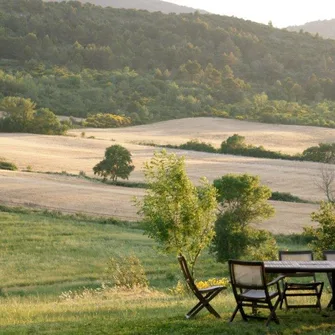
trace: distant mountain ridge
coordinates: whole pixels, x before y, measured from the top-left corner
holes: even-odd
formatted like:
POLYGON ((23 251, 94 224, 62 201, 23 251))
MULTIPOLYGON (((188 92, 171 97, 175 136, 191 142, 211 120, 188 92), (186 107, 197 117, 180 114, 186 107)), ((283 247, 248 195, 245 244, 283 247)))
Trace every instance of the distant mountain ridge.
MULTIPOLYGON (((118 8, 131 9, 146 10, 150 12, 154 12, 159 11, 166 14, 171 13, 175 13, 179 14, 184 13, 193 13, 197 11, 203 14, 208 13, 206 11, 185 6, 183 6, 168 2, 159 0, 78 0, 79 2, 86 3, 91 3, 98 6, 106 7, 110 6, 111 7, 118 8)), ((55 1, 59 2, 63 0, 61 0, 44 0, 48 2, 55 1)))
POLYGON ((312 34, 318 34, 324 38, 328 38, 335 39, 335 19, 332 19, 328 20, 323 20, 308 22, 303 25, 295 26, 291 26, 287 27, 287 30, 291 31, 295 31, 299 32, 301 30, 305 32, 308 32, 312 34))

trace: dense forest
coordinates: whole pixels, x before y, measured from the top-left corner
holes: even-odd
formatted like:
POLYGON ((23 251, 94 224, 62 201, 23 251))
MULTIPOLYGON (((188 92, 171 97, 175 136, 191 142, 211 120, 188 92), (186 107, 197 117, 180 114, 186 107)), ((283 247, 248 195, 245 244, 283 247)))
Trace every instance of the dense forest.
MULTIPOLYGON (((147 10, 151 12, 160 11, 167 14, 170 13, 193 13, 198 9, 191 8, 186 6, 182 6, 172 3, 166 1, 158 0, 78 0, 82 3, 88 2, 98 6, 130 9, 134 9, 147 10)), ((60 2, 63 0, 43 0, 46 1, 56 1, 60 2)), ((200 13, 207 13, 203 10, 199 10, 200 13)))
MULTIPOLYGON (((308 22, 302 25, 296 26, 290 26, 286 28, 290 31, 296 31, 294 32, 304 31, 312 34, 315 35, 317 34, 325 38, 328 38, 335 39, 335 19, 330 19, 332 20, 320 20, 316 21, 308 22)), ((334 15, 335 17, 335 12, 334 15)))
POLYGON ((167 14, 138 10, 97 7, 91 4, 74 1, 62 2, 44 2, 40 0, 0 0, 0 98, 12 96, 29 98, 36 104, 36 108, 46 108, 57 114, 85 117, 90 114, 110 113, 126 117, 136 124, 193 116, 218 116, 267 122, 316 125, 335 127, 335 41, 328 40, 306 33, 295 33, 240 19, 225 16, 195 13, 187 14, 167 14))

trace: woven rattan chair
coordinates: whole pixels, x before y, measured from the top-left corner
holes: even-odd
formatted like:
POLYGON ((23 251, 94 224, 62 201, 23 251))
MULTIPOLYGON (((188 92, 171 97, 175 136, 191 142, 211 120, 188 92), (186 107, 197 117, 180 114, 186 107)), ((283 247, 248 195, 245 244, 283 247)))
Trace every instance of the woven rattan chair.
MULTIPOLYGON (((334 261, 335 261, 335 250, 327 250, 323 252, 323 253, 325 260, 334 261)), ((327 273, 328 278, 331 288, 332 286, 332 281, 333 279, 331 273, 327 273)), ((327 307, 328 308, 330 308, 333 303, 333 299, 331 299, 328 304, 327 307)))
POLYGON ((281 300, 281 295, 280 282, 284 276, 280 276, 270 282, 266 282, 264 263, 257 261, 257 262, 233 260, 228 260, 232 287, 237 305, 230 319, 230 323, 233 321, 238 311, 240 311, 243 320, 248 321, 249 318, 266 319, 266 323, 267 327, 271 320, 278 324, 279 320, 276 314, 276 310, 281 300), (262 316, 258 313, 258 308, 266 308, 270 310, 270 313, 268 317, 262 316), (245 308, 251 309, 247 315, 245 308))
MULTIPOLYGON (((283 294, 283 298, 280 305, 281 309, 284 301, 287 309, 292 308, 319 308, 321 311, 321 303, 320 301, 324 284, 324 283, 316 280, 315 273, 306 273, 308 272, 301 273, 298 272, 294 273, 290 273, 284 274, 286 278, 284 282, 283 294), (289 304, 289 297, 302 297, 305 296, 312 296, 317 298, 315 304, 289 304), (309 282, 304 282, 291 279, 294 278, 310 278, 309 282)), ((279 251, 279 259, 283 261, 313 261, 313 255, 312 251, 308 250, 302 251, 279 251)))
POLYGON ((190 289, 199 301, 189 312, 185 315, 187 319, 194 317, 197 313, 205 307, 208 311, 216 317, 220 319, 220 315, 216 311, 210 304, 210 301, 216 296, 223 290, 227 287, 218 285, 219 286, 214 286, 202 289, 200 289, 197 287, 191 274, 184 256, 180 255, 179 254, 178 258, 183 274, 188 285, 190 289))

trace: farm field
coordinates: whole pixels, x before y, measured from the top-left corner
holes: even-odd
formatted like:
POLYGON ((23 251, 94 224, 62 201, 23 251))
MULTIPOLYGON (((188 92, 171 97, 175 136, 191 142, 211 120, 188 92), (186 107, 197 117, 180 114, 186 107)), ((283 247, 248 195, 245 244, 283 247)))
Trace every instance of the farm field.
MULTIPOLYGON (((53 175, 34 172, 64 172, 76 174, 82 171, 89 176, 93 176, 92 167, 103 158, 105 148, 116 143, 123 145, 132 153, 135 169, 130 177, 130 181, 143 181, 142 166, 144 162, 150 159, 157 148, 142 143, 171 144, 180 144, 192 139, 198 139, 217 146, 224 140, 236 133, 245 137, 247 144, 262 145, 267 149, 281 151, 285 153, 298 153, 321 142, 331 142, 335 135, 335 129, 299 126, 273 125, 217 118, 196 118, 162 122, 150 125, 138 126, 119 129, 81 129, 71 130, 67 136, 52 136, 28 134, 0 134, 0 148, 1 156, 18 165, 20 172, 0 171, 1 191, 0 200, 4 204, 46 208, 68 212, 80 212, 101 215, 107 215, 126 220, 137 220, 137 214, 132 202, 133 197, 143 195, 143 189, 129 188, 106 185, 64 175, 53 175), (33 172, 23 172, 29 167, 33 172)), ((306 200, 319 201, 325 197, 316 184, 320 177, 320 164, 316 163, 266 159, 175 150, 178 154, 185 155, 188 175, 196 183, 200 177, 205 176, 211 181, 227 173, 246 173, 259 175, 262 183, 270 187, 272 191, 287 192, 306 200)), ((275 233, 283 233, 301 232, 304 225, 311 224, 310 213, 319 207, 315 204, 304 204, 273 202, 276 209, 276 215, 261 226, 275 233)))

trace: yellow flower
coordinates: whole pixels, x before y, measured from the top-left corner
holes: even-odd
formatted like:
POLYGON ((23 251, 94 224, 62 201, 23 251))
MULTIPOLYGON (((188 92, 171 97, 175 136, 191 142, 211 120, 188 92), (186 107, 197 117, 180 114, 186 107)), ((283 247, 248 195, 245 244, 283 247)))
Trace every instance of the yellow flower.
POLYGON ((204 289, 213 286, 228 286, 229 284, 229 280, 226 278, 216 279, 218 278, 211 278, 205 281, 196 281, 196 284, 199 289, 204 289))

